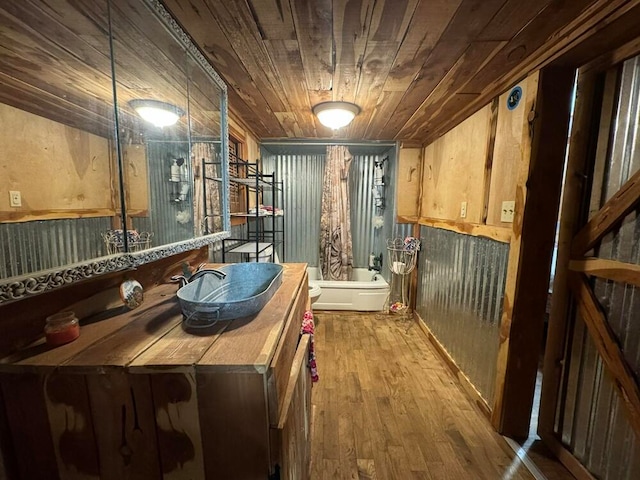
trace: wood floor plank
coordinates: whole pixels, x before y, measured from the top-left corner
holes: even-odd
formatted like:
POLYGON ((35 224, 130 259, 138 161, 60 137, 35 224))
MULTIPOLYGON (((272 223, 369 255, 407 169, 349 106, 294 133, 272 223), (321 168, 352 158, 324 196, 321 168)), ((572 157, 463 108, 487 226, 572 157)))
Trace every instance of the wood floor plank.
POLYGON ((517 480, 533 480, 532 476, 521 461, 504 448, 503 440, 491 427, 486 417, 468 398, 421 331, 399 316, 340 312, 316 312, 316 352, 321 381, 313 386, 312 399, 315 413, 312 440, 311 480, 367 479, 492 480, 503 478, 517 480))

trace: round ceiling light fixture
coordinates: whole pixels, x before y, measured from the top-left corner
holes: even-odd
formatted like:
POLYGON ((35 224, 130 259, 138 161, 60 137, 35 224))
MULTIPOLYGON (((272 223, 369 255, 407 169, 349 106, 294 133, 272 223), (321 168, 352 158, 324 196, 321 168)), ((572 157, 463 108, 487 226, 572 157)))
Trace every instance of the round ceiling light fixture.
POLYGON ((128 102, 131 107, 136 110, 140 117, 157 127, 161 128, 174 125, 185 113, 182 109, 174 105, 157 100, 149 99, 135 99, 128 102))
POLYGON ((334 101, 329 101, 318 104, 313 107, 313 112, 321 123, 325 126, 335 130, 346 126, 354 119, 356 115, 360 113, 360 107, 350 102, 334 101))

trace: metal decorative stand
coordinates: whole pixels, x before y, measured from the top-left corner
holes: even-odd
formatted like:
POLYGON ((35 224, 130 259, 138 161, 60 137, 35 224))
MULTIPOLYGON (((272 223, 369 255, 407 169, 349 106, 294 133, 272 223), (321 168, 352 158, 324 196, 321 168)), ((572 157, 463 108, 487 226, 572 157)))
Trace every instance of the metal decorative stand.
POLYGON ((420 248, 420 240, 413 237, 406 237, 405 239, 397 238, 387 241, 388 259, 388 265, 392 273, 390 289, 389 310, 393 313, 404 313, 409 311, 410 300, 407 277, 414 269, 416 265, 417 253, 420 248))

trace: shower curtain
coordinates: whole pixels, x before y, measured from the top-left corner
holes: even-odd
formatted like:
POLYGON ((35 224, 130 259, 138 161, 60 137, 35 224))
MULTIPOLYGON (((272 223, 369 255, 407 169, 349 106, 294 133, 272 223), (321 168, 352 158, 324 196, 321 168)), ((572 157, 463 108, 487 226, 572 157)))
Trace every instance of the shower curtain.
POLYGON ((350 280, 353 264, 352 241, 350 223, 350 208, 348 184, 348 177, 349 169, 353 157, 346 146, 327 146, 327 150, 322 197, 320 253, 320 266, 324 280, 350 280))
POLYGON ((216 149, 216 145, 204 142, 192 143, 192 167, 194 174, 194 217, 195 233, 197 237, 207 233, 222 231, 221 207, 220 203, 219 182, 212 179, 222 176, 219 171, 218 156, 216 149), (206 183, 206 198, 204 198, 204 189, 203 183, 206 183), (206 164, 203 172, 203 159, 206 164))

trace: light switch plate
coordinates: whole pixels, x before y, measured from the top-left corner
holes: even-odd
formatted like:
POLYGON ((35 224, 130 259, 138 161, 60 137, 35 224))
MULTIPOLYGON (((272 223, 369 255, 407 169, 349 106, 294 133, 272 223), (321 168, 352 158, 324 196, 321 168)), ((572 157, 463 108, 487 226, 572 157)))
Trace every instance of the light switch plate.
POLYGON ((460 215, 461 218, 466 218, 467 214, 467 203, 468 202, 465 201, 461 202, 460 215))
POLYGON ((501 219, 500 217, 501 222, 513 222, 514 218, 515 210, 515 201, 502 201, 501 215, 501 219))
POLYGON ((19 191, 11 191, 9 192, 10 200, 10 206, 13 207, 20 207, 22 206, 21 199, 21 192, 19 191))

